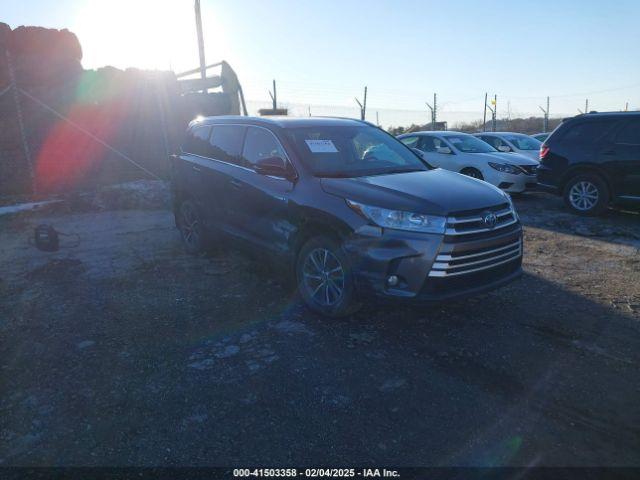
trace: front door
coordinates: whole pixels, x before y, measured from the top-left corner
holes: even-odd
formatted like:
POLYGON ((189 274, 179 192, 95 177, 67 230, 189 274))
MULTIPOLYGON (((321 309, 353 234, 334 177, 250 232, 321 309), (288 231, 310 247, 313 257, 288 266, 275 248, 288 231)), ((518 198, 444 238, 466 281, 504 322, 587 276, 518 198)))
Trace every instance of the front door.
POLYGON ((295 184, 289 179, 255 173, 254 167, 257 161, 264 158, 277 157, 287 160, 287 155, 274 133, 264 127, 248 126, 242 152, 243 168, 234 170, 232 183, 227 200, 233 228, 243 237, 250 241, 276 253, 286 253, 289 238, 295 227, 288 221, 288 197, 295 184))

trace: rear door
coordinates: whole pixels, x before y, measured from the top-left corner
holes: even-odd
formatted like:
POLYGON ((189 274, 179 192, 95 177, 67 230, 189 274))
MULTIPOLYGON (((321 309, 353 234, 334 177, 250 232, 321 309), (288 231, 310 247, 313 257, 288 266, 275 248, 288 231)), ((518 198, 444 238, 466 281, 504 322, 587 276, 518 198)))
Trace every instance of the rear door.
POLYGON ((246 130, 246 125, 214 124, 212 128, 210 139, 210 167, 206 171, 209 199, 209 216, 214 225, 228 233, 237 234, 235 227, 236 210, 242 208, 243 204, 234 203, 230 197, 238 189, 240 184, 236 180, 237 173, 246 169, 241 154, 243 141, 246 130))
POLYGON ((175 169, 174 173, 176 180, 176 188, 181 197, 187 198, 194 202, 203 216, 209 201, 207 197, 207 187, 204 175, 204 171, 208 161, 207 156, 209 153, 209 139, 211 127, 207 125, 196 126, 189 130, 187 137, 183 143, 179 159, 175 164, 175 169))
POLYGON ((279 157, 288 162, 287 154, 274 133, 267 128, 255 126, 248 126, 242 151, 243 168, 234 171, 232 177, 232 187, 228 197, 228 210, 231 216, 230 222, 237 233, 251 242, 276 253, 286 253, 289 244, 288 239, 294 228, 288 219, 288 199, 294 185, 293 180, 281 177, 263 175, 255 172, 254 167, 257 161, 264 158, 279 157))
POLYGON ((640 198, 640 119, 633 119, 624 122, 615 135, 613 146, 609 149, 603 152, 603 156, 612 158, 612 173, 616 178, 616 182, 619 186, 619 191, 613 192, 620 196, 631 196, 640 198))

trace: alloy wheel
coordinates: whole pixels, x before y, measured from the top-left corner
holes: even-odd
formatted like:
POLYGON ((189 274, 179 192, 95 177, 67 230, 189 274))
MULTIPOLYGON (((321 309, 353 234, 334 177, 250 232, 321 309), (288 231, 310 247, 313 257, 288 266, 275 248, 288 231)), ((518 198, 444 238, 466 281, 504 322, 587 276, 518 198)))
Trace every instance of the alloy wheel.
POLYGON ((184 204, 182 208, 182 215, 181 230, 184 241, 190 248, 197 248, 200 242, 200 235, 199 230, 200 226, 198 217, 192 206, 189 204, 184 204))
POLYGON ((303 281, 304 287, 312 299, 320 305, 325 306, 330 306, 334 305, 340 301, 343 295, 345 287, 345 271, 340 261, 332 252, 325 248, 317 248, 309 252, 304 262, 302 270, 303 281))
POLYGON ((589 211, 597 204, 599 197, 599 192, 597 186, 587 180, 581 180, 572 186, 569 192, 569 201, 574 208, 580 211, 589 211))

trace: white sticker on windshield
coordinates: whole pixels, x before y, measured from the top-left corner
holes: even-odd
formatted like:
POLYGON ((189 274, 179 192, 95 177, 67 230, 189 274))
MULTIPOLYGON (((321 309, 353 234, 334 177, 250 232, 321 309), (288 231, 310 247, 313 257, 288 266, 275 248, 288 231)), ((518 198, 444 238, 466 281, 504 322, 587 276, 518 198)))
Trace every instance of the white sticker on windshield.
POLYGON ((305 141, 309 148, 312 153, 336 153, 338 152, 335 146, 331 140, 305 140, 305 141))

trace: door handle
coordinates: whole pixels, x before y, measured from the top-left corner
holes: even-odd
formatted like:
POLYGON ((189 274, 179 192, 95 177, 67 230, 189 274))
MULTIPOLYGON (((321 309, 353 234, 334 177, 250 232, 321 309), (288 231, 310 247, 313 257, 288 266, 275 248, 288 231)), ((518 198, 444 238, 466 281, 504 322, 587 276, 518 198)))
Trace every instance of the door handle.
POLYGON ((242 182, 238 181, 240 180, 232 179, 230 182, 231 186, 235 188, 236 189, 240 189, 242 186, 242 182))
POLYGON ((201 172, 202 171, 201 167, 192 164, 192 169, 197 172, 201 172))

